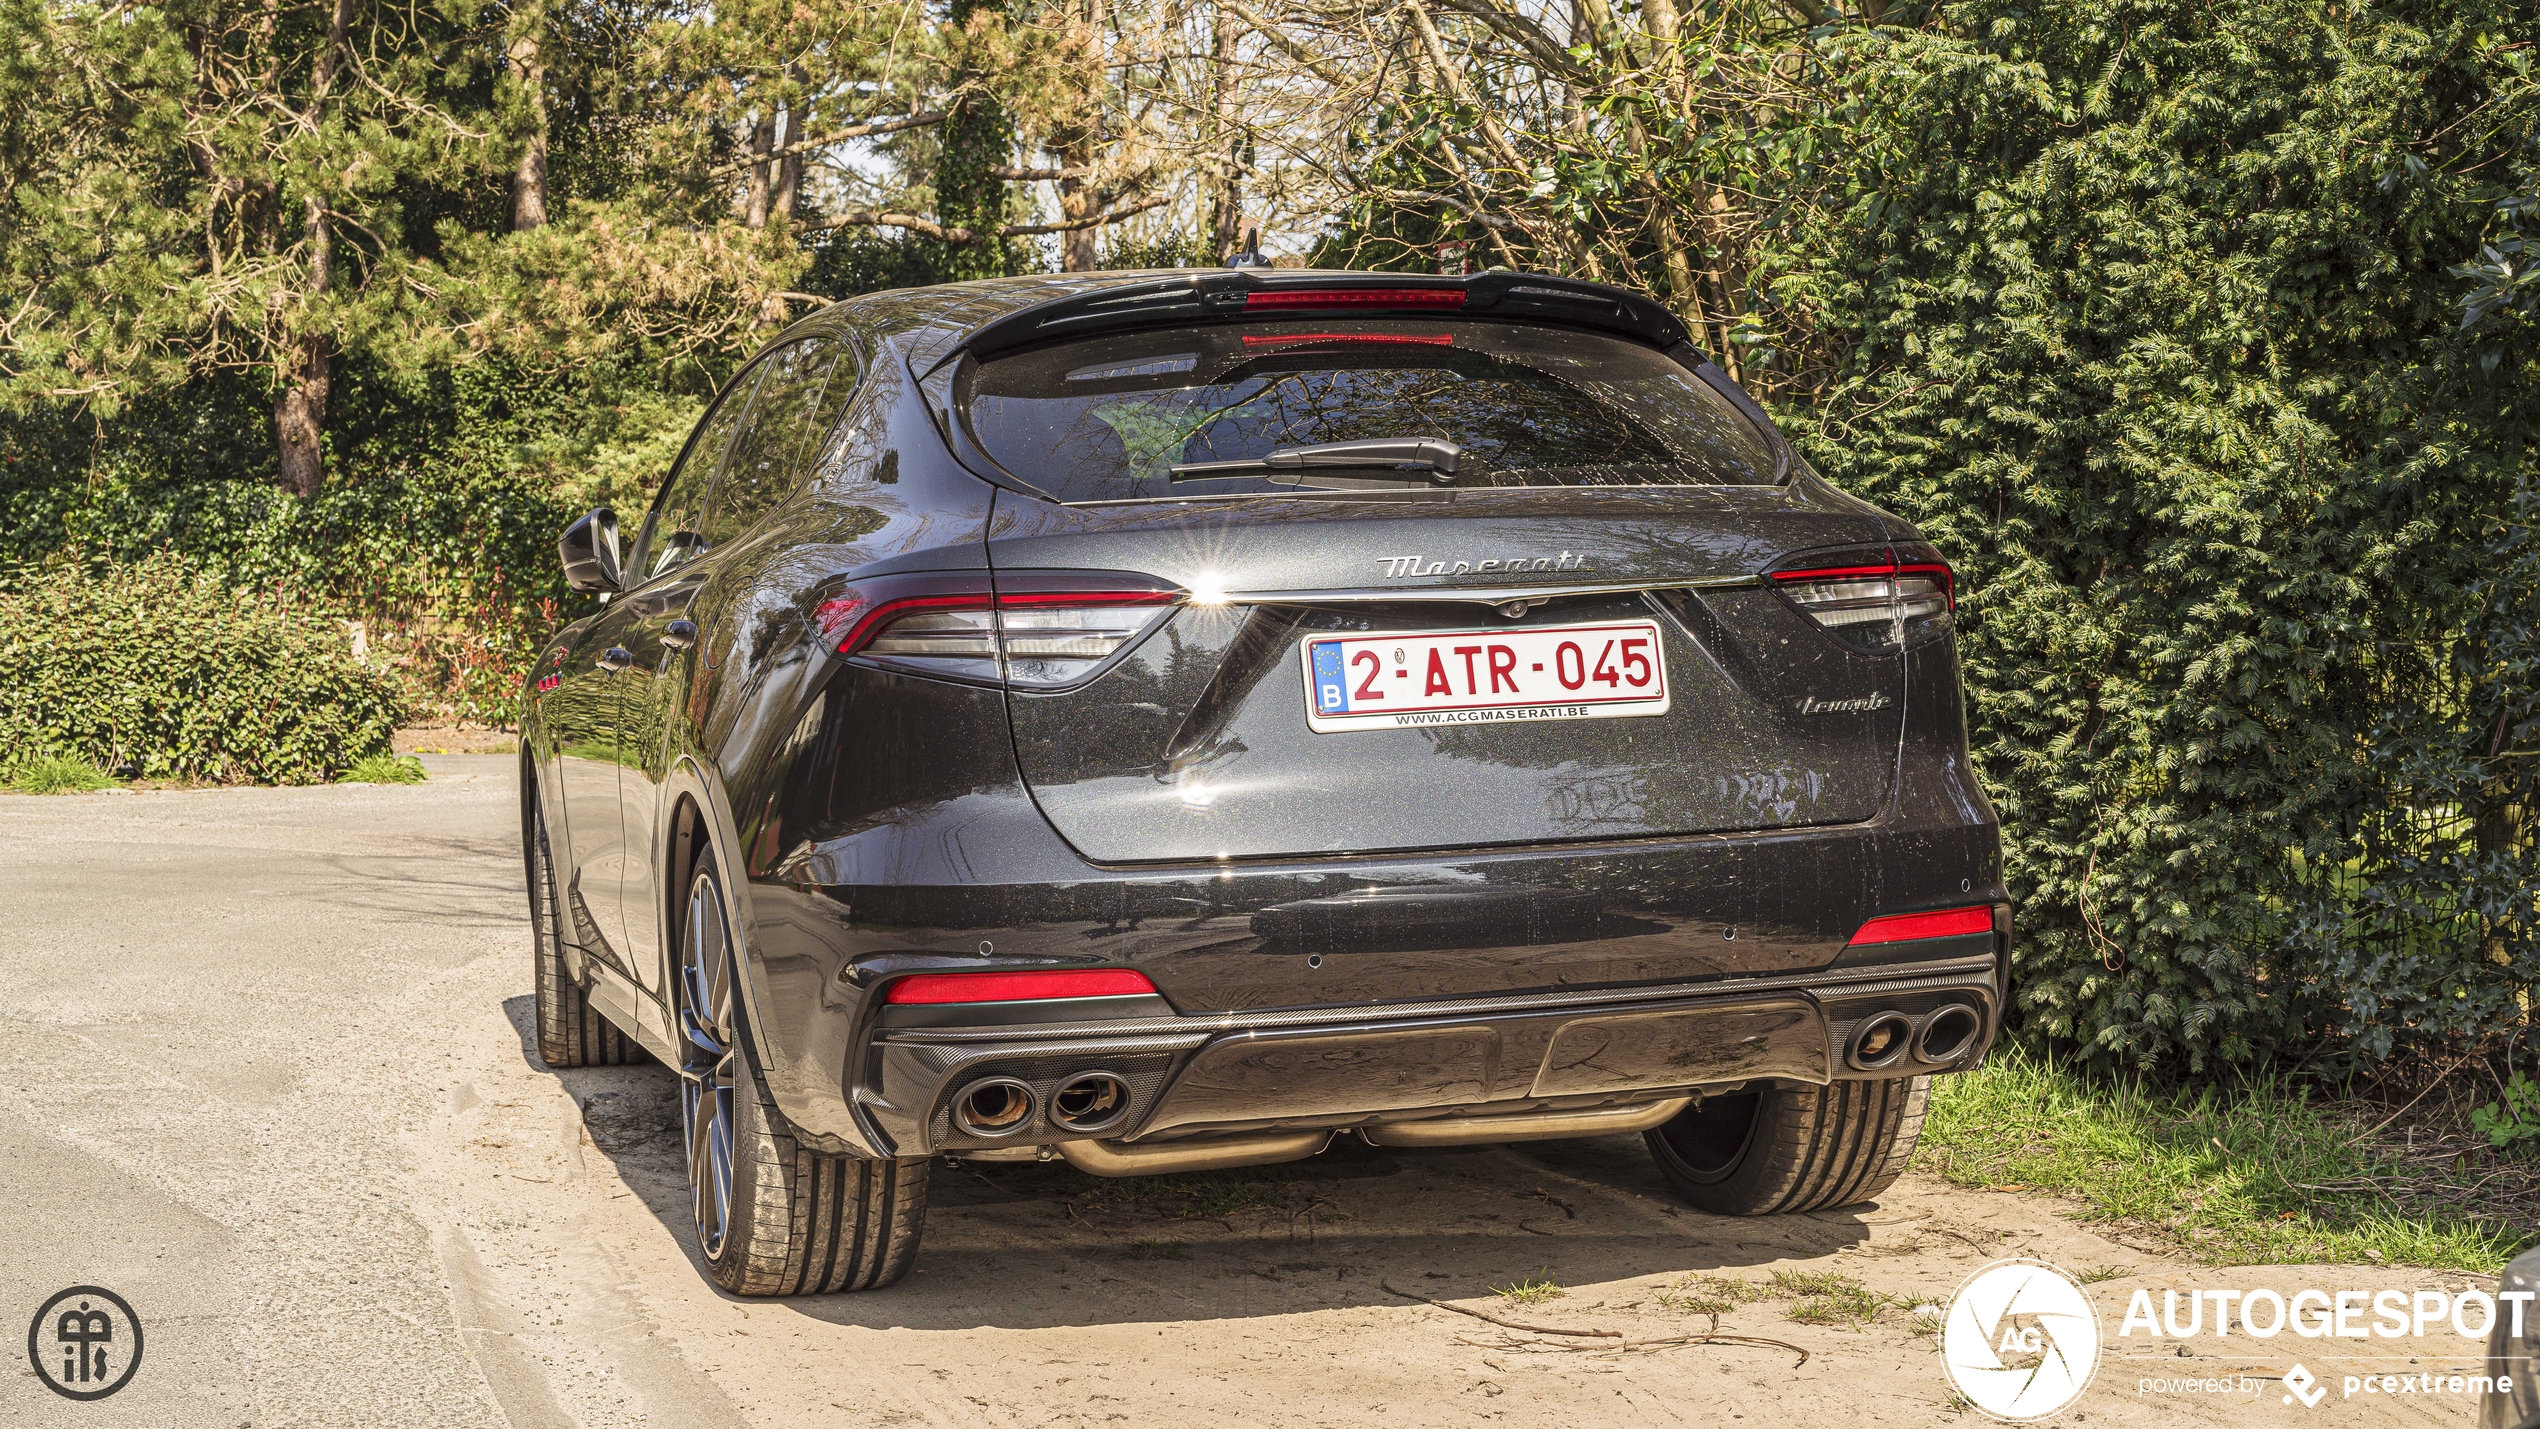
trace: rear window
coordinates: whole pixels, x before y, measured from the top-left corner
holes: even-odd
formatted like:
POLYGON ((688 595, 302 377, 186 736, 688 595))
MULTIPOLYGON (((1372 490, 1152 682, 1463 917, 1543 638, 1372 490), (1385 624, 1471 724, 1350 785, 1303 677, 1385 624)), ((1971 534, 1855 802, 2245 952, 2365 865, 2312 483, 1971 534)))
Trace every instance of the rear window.
POLYGON ((1004 467, 1063 501, 1084 501, 1328 488, 1690 486, 1771 484, 1775 465, 1764 438, 1729 401, 1677 361, 1628 341, 1589 333, 1478 322, 1389 320, 1241 324, 1112 335, 965 365, 953 396, 979 445, 1004 467), (1364 468, 1318 465, 1302 473, 1281 451, 1389 439, 1440 439, 1460 450, 1451 476, 1372 460, 1364 468), (1174 467, 1229 462, 1265 463, 1264 471, 1175 472, 1174 467))

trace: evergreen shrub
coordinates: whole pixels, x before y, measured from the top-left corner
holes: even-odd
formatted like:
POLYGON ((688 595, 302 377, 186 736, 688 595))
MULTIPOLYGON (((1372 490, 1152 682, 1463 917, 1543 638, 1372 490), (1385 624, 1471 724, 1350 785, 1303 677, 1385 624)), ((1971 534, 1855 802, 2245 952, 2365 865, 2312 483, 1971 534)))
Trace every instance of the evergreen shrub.
POLYGON ((95 576, 74 563, 22 571, 0 586, 0 775, 49 759, 70 759, 136 777, 225 783, 311 784, 330 781, 367 756, 385 754, 402 709, 397 678, 358 655, 348 625, 330 609, 282 590, 235 590, 164 553, 95 576))

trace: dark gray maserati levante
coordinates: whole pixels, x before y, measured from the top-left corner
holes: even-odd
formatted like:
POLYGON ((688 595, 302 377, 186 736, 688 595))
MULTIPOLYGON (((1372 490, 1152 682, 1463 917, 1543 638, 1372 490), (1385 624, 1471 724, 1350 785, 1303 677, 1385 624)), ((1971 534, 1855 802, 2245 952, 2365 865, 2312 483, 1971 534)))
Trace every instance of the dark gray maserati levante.
POLYGON ((1016 279, 880 294, 834 305, 792 328, 721 391, 640 523, 593 511, 561 539, 569 581, 603 600, 540 655, 525 705, 522 785, 541 1054, 557 1068, 655 1056, 682 1078, 697 1236, 716 1282, 739 1294, 807 1294, 887 1285, 915 1255, 932 1159, 1052 1160, 1111 1177, 1296 1161, 1346 1138, 1411 1149, 1639 1132, 1677 1192, 1704 1210, 1751 1215, 1855 1204, 1891 1184, 1914 1146, 1931 1074, 1975 1066, 1997 1031, 2011 937, 1995 818, 1967 760, 1949 567, 1908 525, 1827 485, 1656 303, 1592 283, 1503 272, 1460 278, 1250 269, 1016 279))

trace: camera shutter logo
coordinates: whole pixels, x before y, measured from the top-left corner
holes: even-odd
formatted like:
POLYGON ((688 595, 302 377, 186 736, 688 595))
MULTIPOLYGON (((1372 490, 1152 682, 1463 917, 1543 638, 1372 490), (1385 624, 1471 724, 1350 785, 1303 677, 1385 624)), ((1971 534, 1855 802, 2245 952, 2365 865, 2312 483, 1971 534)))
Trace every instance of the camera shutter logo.
POLYGON ((53 1296, 40 1307, 30 1325, 27 1342, 30 1363, 44 1383, 57 1394, 76 1400, 100 1400, 119 1391, 130 1381, 142 1358, 143 1339, 140 1321, 126 1300, 97 1286, 74 1286, 53 1296))
POLYGON ((2073 1403, 2090 1383, 2100 1360, 2100 1329, 2095 1311, 2077 1282, 2058 1268, 2040 1261, 2013 1259, 1986 1265, 1967 1279, 1949 1301, 1939 1339, 1945 1372, 1951 1386, 1986 1416, 2009 1422, 2026 1422, 2051 1416, 2073 1403))

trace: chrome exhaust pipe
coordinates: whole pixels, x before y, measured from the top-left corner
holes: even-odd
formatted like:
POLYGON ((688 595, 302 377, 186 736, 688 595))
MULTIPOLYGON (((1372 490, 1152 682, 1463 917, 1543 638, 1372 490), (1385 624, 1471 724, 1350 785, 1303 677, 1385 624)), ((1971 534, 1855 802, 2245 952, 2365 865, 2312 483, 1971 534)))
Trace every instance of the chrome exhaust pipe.
POLYGON ((1080 1074, 1061 1085, 1051 1098, 1049 1116, 1054 1124, 1070 1132, 1083 1133, 1098 1132, 1115 1126, 1127 1116, 1132 1101, 1129 1087, 1123 1079, 1106 1071, 1080 1074))
POLYGON ((1002 1137, 1019 1131, 1031 1122, 1035 1101, 1033 1092, 1027 1084, 1011 1078, 989 1078, 974 1084, 964 1090, 955 1106, 953 1119, 961 1131, 972 1136, 986 1138, 1002 1137))
POLYGON ((1952 1004, 1933 1013, 1925 1022, 1915 1040, 1916 1059, 1927 1064, 1944 1065, 1959 1060, 1981 1034, 1982 1022, 1974 1009, 1963 1004, 1952 1004))
POLYGON ((1547 1111, 1428 1119, 1365 1125, 1356 1128, 1360 1136, 1372 1144, 1391 1147, 1448 1147, 1645 1132, 1666 1122, 1690 1105, 1691 1097, 1679 1097, 1659 1102, 1571 1111, 1547 1111))
POLYGON ((1878 1013, 1863 1020, 1854 1030, 1845 1054, 1845 1062, 1857 1071, 1875 1071, 1894 1065, 1905 1057, 1915 1037, 1915 1026, 1905 1015, 1891 1010, 1878 1013))
POLYGON ((1334 1133, 1328 1129, 1319 1129, 1190 1139, 1148 1144, 1087 1140, 1058 1142, 1057 1152, 1076 1169, 1095 1175, 1117 1177, 1191 1172, 1287 1162, 1317 1154, 1327 1146, 1334 1133))

